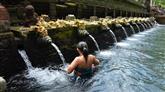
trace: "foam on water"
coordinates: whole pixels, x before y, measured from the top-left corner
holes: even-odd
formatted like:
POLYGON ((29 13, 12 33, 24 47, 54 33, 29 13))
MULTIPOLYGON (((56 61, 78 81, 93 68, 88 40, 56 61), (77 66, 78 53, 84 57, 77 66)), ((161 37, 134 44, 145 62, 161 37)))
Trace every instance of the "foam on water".
POLYGON ((139 37, 137 38, 143 37, 146 35, 138 34, 136 34, 132 36, 137 37, 139 37))
POLYGON ((127 47, 131 45, 129 44, 124 42, 120 42, 116 44, 116 46, 125 47, 127 47))
POLYGON ((104 50, 106 51, 102 51, 98 54, 104 57, 109 57, 115 54, 115 52, 104 50))
POLYGON ((54 82, 55 81, 59 83, 66 82, 67 82, 67 78, 64 72, 56 70, 51 70, 48 68, 43 69, 41 68, 34 68, 36 69, 31 69, 29 70, 27 75, 25 75, 28 79, 33 78, 39 83, 37 84, 44 85, 52 85, 54 82))
POLYGON ((134 38, 127 38, 127 40, 132 41, 138 41, 138 39, 134 38))

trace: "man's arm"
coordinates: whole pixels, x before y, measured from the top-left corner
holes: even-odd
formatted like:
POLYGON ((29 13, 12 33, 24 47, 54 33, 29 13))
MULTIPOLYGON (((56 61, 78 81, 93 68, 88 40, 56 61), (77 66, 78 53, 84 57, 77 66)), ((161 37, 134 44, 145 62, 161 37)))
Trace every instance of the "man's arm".
POLYGON ((78 58, 76 57, 68 67, 67 70, 68 74, 72 73, 75 68, 77 67, 78 63, 78 58))

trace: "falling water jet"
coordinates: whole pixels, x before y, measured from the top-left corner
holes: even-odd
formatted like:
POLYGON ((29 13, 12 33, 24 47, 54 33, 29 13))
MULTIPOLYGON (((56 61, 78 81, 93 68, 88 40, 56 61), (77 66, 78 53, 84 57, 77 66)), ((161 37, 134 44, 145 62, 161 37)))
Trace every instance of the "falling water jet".
POLYGON ((44 39, 44 40, 46 43, 50 43, 56 50, 58 54, 60 57, 60 58, 62 61, 64 68, 66 65, 65 58, 64 57, 57 45, 53 43, 51 38, 48 36, 47 35, 44 39))
POLYGON ((65 58, 64 57, 60 50, 57 46, 56 44, 52 43, 51 44, 56 50, 62 61, 64 67, 65 66, 66 66, 65 58))
POLYGON ((93 36, 89 34, 89 36, 94 42, 99 52, 100 52, 99 46, 97 42, 93 36))
POLYGON ((148 29, 149 28, 150 30, 151 26, 148 22, 147 20, 145 23, 148 29))
POLYGON ((18 50, 19 53, 24 61, 26 65, 28 70, 30 69, 34 69, 34 68, 31 63, 27 55, 25 50, 18 50))
POLYGON ((122 25, 122 29, 124 32, 127 39, 128 35, 124 27, 122 25))
POLYGON ((86 30, 81 31, 79 30, 80 33, 86 35, 88 35, 92 40, 95 44, 95 45, 99 52, 100 52, 100 50, 99 46, 97 42, 93 36, 89 34, 90 33, 86 30), (82 32, 84 33, 81 33, 82 32))
POLYGON ((145 27, 146 30, 148 28, 146 24, 147 23, 143 23, 145 27))
POLYGON ((156 24, 159 24, 155 19, 154 24, 158 25, 156 24))
POLYGON ((144 30, 146 30, 143 24, 141 23, 140 23, 144 30))
MULTIPOLYGON (((138 32, 140 32, 140 30, 141 30, 139 26, 135 23, 136 27, 138 28, 138 32)), ((141 24, 141 23, 140 22, 140 24, 141 24)))
POLYGON ((148 24, 151 29, 152 27, 152 26, 148 21, 147 24, 148 24))
POLYGON ((107 26, 107 31, 108 29, 111 34, 115 42, 116 44, 117 42, 117 40, 115 35, 112 30, 108 27, 107 26))
POLYGON ((129 24, 131 29, 133 33, 134 35, 135 33, 135 31, 132 25, 130 24, 129 24))

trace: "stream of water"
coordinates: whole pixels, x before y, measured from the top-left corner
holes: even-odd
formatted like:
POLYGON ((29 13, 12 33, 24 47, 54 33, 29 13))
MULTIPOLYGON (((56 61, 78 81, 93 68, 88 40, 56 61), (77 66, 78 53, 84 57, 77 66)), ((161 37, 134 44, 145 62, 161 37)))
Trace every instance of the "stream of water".
POLYGON ((122 30, 123 30, 126 37, 127 39, 128 37, 128 35, 126 30, 122 25, 122 30))
POLYGON ((110 34, 111 33, 115 43, 117 43, 117 39, 115 35, 111 29, 109 29, 110 34))
POLYGON ((93 36, 89 34, 89 36, 93 41, 94 42, 96 47, 97 47, 97 48, 100 53, 100 49, 99 46, 97 42, 93 36))
POLYGON ((57 46, 56 44, 52 43, 51 44, 56 50, 58 54, 59 55, 64 67, 66 66, 65 58, 64 57, 60 50, 57 46))
POLYGON ((130 25, 131 31, 132 29, 133 34, 135 34, 135 31, 132 25, 130 25))

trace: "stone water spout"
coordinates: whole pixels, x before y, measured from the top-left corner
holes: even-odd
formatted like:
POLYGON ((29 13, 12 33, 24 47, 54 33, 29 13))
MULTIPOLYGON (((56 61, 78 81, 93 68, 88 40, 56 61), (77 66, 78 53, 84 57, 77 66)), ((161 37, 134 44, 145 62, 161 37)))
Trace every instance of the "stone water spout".
POLYGON ((79 30, 79 33, 84 35, 88 35, 93 41, 94 42, 96 47, 97 47, 97 48, 100 53, 100 49, 98 44, 94 37, 90 34, 89 33, 87 30, 79 30))

